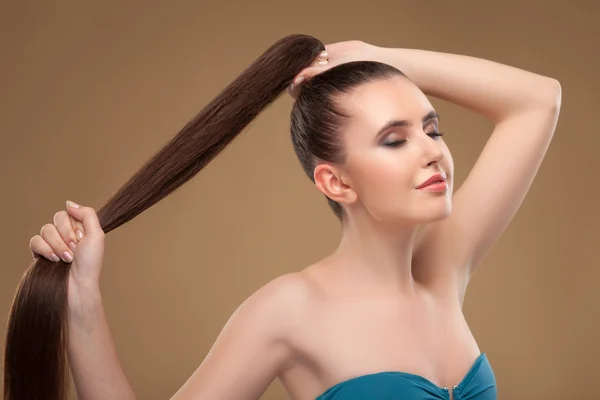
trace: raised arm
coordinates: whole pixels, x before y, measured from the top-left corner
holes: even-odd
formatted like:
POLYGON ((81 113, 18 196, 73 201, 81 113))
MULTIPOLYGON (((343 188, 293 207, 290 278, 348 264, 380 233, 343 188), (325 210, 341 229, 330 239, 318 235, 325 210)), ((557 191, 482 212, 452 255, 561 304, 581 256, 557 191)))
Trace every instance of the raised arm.
POLYGON ((491 135, 474 166, 461 186, 454 194, 452 215, 446 220, 430 229, 422 239, 424 251, 430 254, 439 254, 442 260, 433 264, 446 266, 446 271, 435 271, 433 275, 446 282, 456 270, 447 270, 451 264, 458 267, 460 284, 464 290, 471 275, 511 221, 522 203, 542 162, 555 131, 561 103, 561 86, 557 80, 518 68, 475 57, 416 49, 379 48, 380 59, 399 68, 425 93, 454 103, 487 117, 495 126, 491 135))

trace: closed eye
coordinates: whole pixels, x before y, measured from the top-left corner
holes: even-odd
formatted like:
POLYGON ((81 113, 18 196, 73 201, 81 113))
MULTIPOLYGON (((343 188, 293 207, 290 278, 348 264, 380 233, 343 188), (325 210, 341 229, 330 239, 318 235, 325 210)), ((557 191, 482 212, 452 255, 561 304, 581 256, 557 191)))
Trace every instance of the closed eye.
MULTIPOLYGON (((384 143, 383 145, 387 147, 399 147, 403 145, 406 141, 407 140, 402 140, 400 141, 396 141, 384 143)), ((444 136, 443 132, 434 131, 430 133, 427 135, 434 138, 444 136)))

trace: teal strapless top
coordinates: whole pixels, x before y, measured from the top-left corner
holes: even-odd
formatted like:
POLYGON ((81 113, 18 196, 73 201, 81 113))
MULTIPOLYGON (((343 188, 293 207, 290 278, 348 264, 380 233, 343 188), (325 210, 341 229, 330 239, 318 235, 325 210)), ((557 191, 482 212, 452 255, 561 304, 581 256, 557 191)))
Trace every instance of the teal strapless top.
POLYGON ((496 380, 493 371, 484 352, 476 360, 461 382, 452 388, 442 388, 422 376, 405 372, 399 372, 393 371, 376 373, 355 377, 334 385, 314 400, 450 400, 450 390, 455 400, 497 400, 496 380))

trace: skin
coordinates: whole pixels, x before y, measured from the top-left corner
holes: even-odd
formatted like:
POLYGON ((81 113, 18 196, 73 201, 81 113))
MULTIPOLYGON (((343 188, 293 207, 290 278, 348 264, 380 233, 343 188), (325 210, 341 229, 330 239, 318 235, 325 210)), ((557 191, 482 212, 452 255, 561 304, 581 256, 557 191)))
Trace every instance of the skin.
MULTIPOLYGON (((412 79, 397 78, 365 84, 342 99, 344 106, 354 115, 342 136, 350 157, 343 167, 320 163, 314 171, 317 189, 344 205, 349 217, 337 249, 328 257, 302 270, 275 278, 246 299, 231 316, 206 357, 172 399, 258 399, 275 378, 279 378, 292 399, 312 400, 330 387, 352 377, 389 370, 409 372, 423 376, 440 387, 458 385, 480 352, 461 311, 465 293, 473 272, 512 219, 525 196, 552 139, 560 108, 561 88, 556 80, 512 67, 470 57, 411 49, 386 49, 351 40, 325 46, 332 61, 327 65, 316 63, 300 73, 306 79, 344 61, 375 59, 396 66, 412 79), (491 136, 465 182, 455 192, 453 162, 444 140, 427 135, 440 128, 437 120, 421 125, 421 120, 432 108, 425 94, 447 100, 487 117, 495 126, 491 136), (449 192, 441 194, 422 193, 413 187, 440 171, 448 173, 449 192), (393 129, 376 139, 374 134, 389 118, 407 119, 411 126, 393 129), (386 147, 382 144, 407 139, 402 147, 386 147)), ((117 357, 103 309, 99 287, 104 241, 95 211, 90 207, 69 208, 56 214, 53 224, 48 224, 29 243, 33 252, 48 258, 64 252, 72 241, 77 244, 69 278, 69 357, 78 396, 90 400, 107 398, 136 399, 117 357), (83 239, 75 238, 76 228, 84 229, 83 239)), ((296 85, 289 91, 293 97, 300 87, 296 85)))
MULTIPOLYGON (((421 226, 448 218, 451 212, 453 162, 449 149, 441 137, 434 136, 440 129, 437 117, 422 124, 421 119, 434 108, 425 95, 409 80, 402 76, 363 85, 345 97, 342 104, 354 116, 342 134, 349 158, 343 167, 321 163, 314 169, 317 189, 344 205, 349 216, 338 247, 333 254, 298 273, 281 276, 247 304, 246 308, 265 309, 263 302, 275 298, 286 301, 295 318, 296 323, 274 323, 275 317, 264 319, 263 324, 278 335, 271 342, 271 349, 263 348, 264 354, 271 354, 271 365, 280 365, 276 373, 292 399, 313 399, 329 387, 350 377, 381 370, 382 360, 389 370, 409 371, 431 377, 439 376, 437 382, 458 382, 461 373, 469 367, 465 354, 477 357, 478 349, 463 320, 459 303, 445 298, 444 293, 434 293, 415 279, 412 273, 415 241, 421 226), (437 366, 447 371, 457 371, 441 377, 439 372, 423 365, 423 352, 416 349, 428 349, 432 357, 442 351, 448 354, 447 360, 459 358, 465 360, 457 370, 455 362, 437 366), (438 172, 446 172, 450 189, 444 193, 428 193, 415 189, 422 182, 438 172), (376 133, 391 118, 409 120, 412 126, 391 128, 376 138, 376 133), (447 332, 453 331, 460 340, 450 343, 443 335, 429 336, 422 332, 447 332), (285 337, 286 346, 278 346, 276 342, 285 337), (410 320, 410 329, 404 326, 410 320), (397 147, 401 140, 408 141, 397 147)), ((56 232, 47 235, 46 246, 60 241, 62 231, 69 238, 75 238, 74 225, 82 224, 66 212, 56 214, 56 232)), ((244 329, 249 340, 253 340, 241 321, 236 321, 229 335, 221 336, 205 360, 205 366, 222 357, 222 349, 233 346, 235 331, 244 329)), ((276 375, 268 375, 258 390, 264 390, 276 375)), ((201 393, 202 389, 196 384, 192 392, 201 393)), ((87 209, 88 213, 93 220, 93 210, 87 209)))
POLYGON ((407 78, 400 77, 369 83, 358 88, 343 99, 343 106, 353 117, 343 133, 344 143, 349 158, 345 166, 333 167, 324 162, 315 168, 315 180, 318 189, 331 198, 343 204, 349 216, 347 224, 343 227, 340 245, 328 261, 340 266, 346 279, 360 282, 378 292, 384 290, 405 295, 414 295, 415 285, 411 270, 415 240, 421 225, 445 219, 451 214, 454 167, 451 153, 442 137, 434 136, 440 131, 439 118, 434 118, 422 123, 422 118, 435 109, 422 91, 407 78), (447 173, 449 189, 442 193, 431 193, 415 189, 418 185, 433 175, 442 172, 447 173), (391 127, 377 137, 376 133, 391 119, 409 120, 411 127, 391 127))
POLYGON ((458 383, 479 350, 460 312, 460 304, 450 291, 438 291, 413 276, 413 269, 439 261, 421 256, 418 265, 414 260, 415 246, 424 225, 444 220, 451 214, 453 163, 450 151, 442 138, 434 135, 440 130, 438 117, 422 123, 422 118, 434 109, 425 94, 409 80, 401 77, 364 84, 342 99, 342 105, 353 117, 343 132, 344 144, 349 156, 346 165, 336 167, 323 162, 315 168, 315 183, 320 191, 344 205, 349 217, 343 228, 339 246, 333 254, 302 271, 301 276, 307 283, 310 312, 302 314, 302 324, 297 324, 291 337, 295 354, 278 377, 293 399, 313 399, 327 388, 348 378, 385 370, 408 371, 429 377, 443 387, 448 382, 458 383), (448 175, 449 190, 443 193, 429 193, 415 189, 422 182, 440 171, 448 175), (392 118, 408 120, 411 126, 390 128, 381 135, 375 135, 385 123, 392 118), (430 368, 423 359, 423 348, 433 358, 445 353, 447 361, 430 368), (403 140, 407 141, 401 146, 386 146, 403 140))

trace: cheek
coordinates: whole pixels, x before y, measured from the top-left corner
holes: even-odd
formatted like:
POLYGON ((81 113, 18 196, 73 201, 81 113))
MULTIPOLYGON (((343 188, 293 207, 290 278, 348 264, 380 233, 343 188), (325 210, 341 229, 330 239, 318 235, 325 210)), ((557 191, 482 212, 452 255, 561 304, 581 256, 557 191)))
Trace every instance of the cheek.
POLYGON ((443 171, 445 171, 448 177, 448 179, 450 194, 453 195, 454 191, 454 165, 453 160, 451 154, 447 151, 446 150, 445 155, 445 156, 441 163, 441 167, 443 171))
POLYGON ((446 150, 444 159, 442 162, 442 167, 445 172, 449 175, 450 175, 450 178, 453 182, 454 178, 454 164, 453 159, 451 153, 447 150, 446 150))
POLYGON ((398 159, 388 159, 380 157, 363 163, 356 171, 355 188, 362 201, 366 204, 383 204, 389 202, 397 204, 398 199, 405 197, 410 191, 414 185, 413 178, 404 162, 400 163, 398 159))

